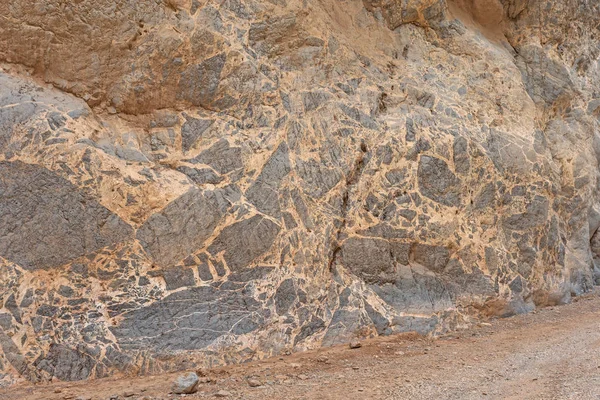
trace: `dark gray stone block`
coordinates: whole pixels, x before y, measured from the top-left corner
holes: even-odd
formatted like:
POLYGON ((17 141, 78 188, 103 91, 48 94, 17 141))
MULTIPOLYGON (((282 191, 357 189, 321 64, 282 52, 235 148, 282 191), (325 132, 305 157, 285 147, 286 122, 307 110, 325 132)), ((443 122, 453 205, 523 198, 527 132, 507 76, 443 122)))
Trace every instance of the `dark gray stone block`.
POLYGON ((208 165, 221 174, 226 174, 232 171, 243 167, 243 163, 241 153, 241 148, 237 147, 231 147, 226 139, 223 138, 218 141, 209 148, 203 151, 196 157, 188 161, 192 163, 200 163, 208 165))
POLYGON ((290 308, 297 299, 297 294, 294 282, 294 280, 290 278, 285 280, 280 284, 275 293, 275 301, 276 311, 279 315, 283 315, 288 312, 290 308))
POLYGON ((342 255, 343 265, 355 274, 367 282, 372 283, 382 283, 390 280, 394 272, 394 264, 389 242, 381 239, 369 238, 351 237, 344 242, 342 246, 342 255))
POLYGON ((181 128, 182 144, 182 148, 183 152, 187 152, 195 145, 198 140, 203 134, 214 122, 214 120, 208 119, 198 119, 184 114, 186 121, 181 128))
POLYGON ((503 219, 502 223, 504 228, 510 230, 527 230, 542 225, 547 221, 549 209, 549 201, 547 198, 537 195, 526 207, 525 212, 517 214, 511 215, 503 219))
POLYGON ((39 166, 16 162, 0 162, 0 250, 0 255, 29 270, 46 269, 63 265, 76 258, 96 251, 104 247, 127 240, 133 236, 131 227, 96 201, 88 198, 69 182, 50 171, 39 166))
POLYGON ((150 350, 167 354, 173 351, 186 350, 198 350, 204 348, 223 335, 240 335, 254 331, 264 323, 260 305, 250 294, 242 291, 220 290, 211 286, 202 286, 188 289, 174 293, 148 306, 124 314, 124 321, 111 329, 123 350, 150 350))
POLYGON ((163 277, 165 281, 167 290, 172 290, 188 286, 195 286, 194 274, 191 268, 180 266, 165 269, 163 273, 163 277))
POLYGON ((211 184, 217 184, 224 180, 210 168, 193 168, 185 166, 180 166, 176 169, 181 172, 190 178, 194 183, 198 185, 211 184))
POLYGON ((424 266, 434 272, 442 272, 449 260, 449 253, 448 249, 442 246, 436 246, 417 243, 419 244, 414 244, 411 250, 411 256, 414 261, 424 266))
POLYGON ((74 381, 86 379, 92 374, 96 363, 92 357, 79 351, 70 348, 64 345, 54 343, 50 345, 49 353, 35 361, 35 366, 38 368, 47 372, 61 380, 66 381, 74 381))
POLYGON ((342 178, 342 173, 338 170, 333 168, 329 168, 325 166, 313 159, 305 162, 299 159, 296 161, 296 172, 308 186, 304 186, 304 191, 312 197, 317 198, 321 198, 331 190, 335 186, 339 183, 342 178))
POLYGON ((477 195, 474 200, 473 204, 473 208, 477 210, 485 209, 494 206, 496 198, 496 188, 494 183, 491 182, 484 186, 484 187, 477 195))
POLYGON ((211 109, 214 105, 217 98, 217 94, 222 70, 225 64, 227 58, 226 54, 222 53, 200 63, 200 64, 191 66, 182 73, 179 83, 178 97, 188 101, 193 105, 211 109))
POLYGON ((289 150, 286 142, 282 142, 278 147, 266 163, 256 180, 249 188, 246 193, 247 200, 256 207, 260 211, 277 219, 281 218, 281 213, 279 203, 279 188, 283 179, 291 170, 289 156, 289 150))
POLYGON ((268 219, 260 215, 256 215, 248 219, 233 224, 224 228, 209 248, 209 252, 214 255, 224 251, 223 257, 228 267, 232 271, 236 271, 244 268, 248 266, 271 248, 281 228, 280 226, 268 219))
POLYGON ((418 181, 421 194, 443 205, 457 207, 461 206, 461 182, 448 167, 446 162, 438 158, 427 156, 421 156, 418 168, 418 181))
POLYGON ((204 193, 196 189, 191 189, 186 193, 170 203, 161 211, 151 216, 138 230, 137 236, 145 250, 149 253, 157 264, 164 267, 173 265, 200 248, 211 235, 221 219, 223 215, 215 198, 210 192, 204 193))
POLYGON ((468 148, 468 142, 463 136, 459 136, 455 138, 453 145, 453 159, 456 173, 461 174, 468 174, 470 167, 470 158, 468 148))

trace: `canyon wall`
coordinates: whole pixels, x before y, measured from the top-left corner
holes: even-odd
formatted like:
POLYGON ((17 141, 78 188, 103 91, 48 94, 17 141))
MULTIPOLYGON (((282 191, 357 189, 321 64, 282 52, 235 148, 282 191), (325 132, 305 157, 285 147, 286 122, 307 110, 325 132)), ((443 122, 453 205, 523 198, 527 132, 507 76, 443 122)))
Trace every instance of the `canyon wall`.
POLYGON ((599 120, 600 116, 600 5, 593 1, 491 0, 201 0, 14 0, 0 5, 0 386, 23 381, 78 380, 124 373, 142 374, 244 361, 345 342, 354 338, 413 331, 431 335, 462 327, 479 318, 525 313, 541 306, 565 303, 600 282, 599 120))

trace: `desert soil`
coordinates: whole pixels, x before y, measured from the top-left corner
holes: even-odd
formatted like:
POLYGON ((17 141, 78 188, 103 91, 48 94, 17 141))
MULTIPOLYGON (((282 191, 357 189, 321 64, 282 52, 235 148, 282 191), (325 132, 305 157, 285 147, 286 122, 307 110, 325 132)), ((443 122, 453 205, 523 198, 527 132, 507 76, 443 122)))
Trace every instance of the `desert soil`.
MULTIPOLYGON (((533 313, 481 323, 469 329, 432 339, 409 334, 363 341, 360 349, 350 349, 347 345, 210 370, 207 375, 213 381, 200 384, 198 392, 185 398, 217 398, 217 392, 229 399, 544 399, 600 399, 600 291, 579 298, 569 305, 543 309, 533 313), (248 379, 258 380, 262 386, 250 387, 248 379)), ((183 397, 169 393, 172 382, 178 374, 165 374, 161 376, 109 379, 72 383, 54 383, 43 385, 29 385, 0 390, 0 399, 111 399, 171 399, 183 397)))

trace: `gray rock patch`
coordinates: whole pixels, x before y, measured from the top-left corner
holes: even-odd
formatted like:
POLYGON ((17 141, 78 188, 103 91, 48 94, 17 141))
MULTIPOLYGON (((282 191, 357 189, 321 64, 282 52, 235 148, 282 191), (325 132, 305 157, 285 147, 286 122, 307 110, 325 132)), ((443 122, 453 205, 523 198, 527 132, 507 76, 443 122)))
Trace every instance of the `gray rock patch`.
POLYGON ((117 216, 94 200, 87 198, 71 183, 48 170, 38 166, 17 162, 0 162, 0 240, 0 255, 29 270, 46 269, 62 265, 74 259, 128 239, 132 236, 132 228, 117 216))

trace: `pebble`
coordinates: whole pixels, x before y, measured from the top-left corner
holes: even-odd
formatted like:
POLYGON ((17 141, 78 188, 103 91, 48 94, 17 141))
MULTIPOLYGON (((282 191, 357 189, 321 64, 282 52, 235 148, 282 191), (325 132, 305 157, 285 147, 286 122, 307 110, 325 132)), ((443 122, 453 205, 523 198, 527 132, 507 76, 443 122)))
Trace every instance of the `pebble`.
POLYGON ((183 375, 178 376, 174 382, 171 389, 173 393, 178 394, 189 394, 197 392, 197 387, 199 382, 199 378, 197 374, 191 371, 190 373, 183 375))
POLYGON ((252 387, 257 387, 262 386, 262 383, 257 379, 249 379, 248 382, 249 386, 252 387))
POLYGON ((357 340, 352 340, 349 344, 349 348, 351 349, 355 349, 363 347, 362 346, 361 342, 357 340))
POLYGON ((306 380, 310 378, 308 376, 304 374, 301 374, 296 377, 301 380, 306 380))
POLYGON ((231 393, 225 390, 221 390, 216 393, 215 392, 215 397, 219 397, 222 398, 231 396, 231 393))

